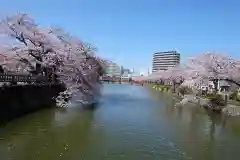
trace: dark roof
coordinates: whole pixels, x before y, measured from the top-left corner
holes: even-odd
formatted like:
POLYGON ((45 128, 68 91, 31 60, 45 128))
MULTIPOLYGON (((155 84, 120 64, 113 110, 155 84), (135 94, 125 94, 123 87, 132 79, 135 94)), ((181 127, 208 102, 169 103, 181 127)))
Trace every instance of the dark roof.
POLYGON ((219 85, 222 86, 230 86, 228 82, 224 80, 220 80, 219 85))

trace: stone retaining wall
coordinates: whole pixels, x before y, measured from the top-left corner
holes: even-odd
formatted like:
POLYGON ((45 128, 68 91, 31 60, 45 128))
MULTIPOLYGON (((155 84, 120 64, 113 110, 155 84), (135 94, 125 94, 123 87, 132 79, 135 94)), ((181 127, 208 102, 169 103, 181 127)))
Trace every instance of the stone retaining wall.
MULTIPOLYGON (((183 96, 179 95, 177 96, 180 96, 182 100, 178 103, 175 104, 175 106, 182 106, 187 104, 188 103, 198 105, 202 107, 209 108, 209 99, 193 95, 187 94, 183 96)), ((231 116, 240 116, 240 106, 232 105, 228 104, 222 108, 217 109, 214 111, 220 111, 224 114, 231 116)), ((219 93, 225 101, 228 101, 229 99, 229 93, 219 93)), ((161 88, 157 88, 153 87, 153 89, 157 89, 155 90, 166 92, 166 89, 162 90, 161 88)))
POLYGON ((22 85, 8 86, 4 86, 0 87, 0 123, 5 122, 12 119, 37 110, 40 109, 48 107, 55 106, 55 101, 54 96, 55 98, 58 94, 58 93, 65 90, 64 86, 60 84, 54 84, 48 85, 50 84, 40 85, 36 84, 34 84, 29 85, 22 85))

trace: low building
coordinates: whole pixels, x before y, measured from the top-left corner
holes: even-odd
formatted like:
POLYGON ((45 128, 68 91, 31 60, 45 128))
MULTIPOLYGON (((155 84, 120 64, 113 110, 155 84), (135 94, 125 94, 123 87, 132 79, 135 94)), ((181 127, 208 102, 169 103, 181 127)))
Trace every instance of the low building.
POLYGON ((124 80, 128 81, 129 80, 132 78, 132 73, 130 69, 126 69, 122 68, 122 74, 121 79, 124 80))
POLYGON ((106 64, 106 72, 107 76, 116 77, 121 77, 121 73, 122 75, 121 71, 121 67, 116 63, 112 61, 107 61, 106 64))

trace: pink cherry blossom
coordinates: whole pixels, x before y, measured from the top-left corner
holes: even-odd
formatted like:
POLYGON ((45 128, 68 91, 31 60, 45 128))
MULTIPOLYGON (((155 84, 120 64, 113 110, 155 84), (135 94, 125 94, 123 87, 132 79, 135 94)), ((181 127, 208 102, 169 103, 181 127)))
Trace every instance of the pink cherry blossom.
POLYGON ((7 48, 3 47, 2 52, 0 51, 0 61, 3 68, 7 71, 17 71, 22 70, 30 72, 30 70, 36 70, 37 74, 41 74, 43 72, 43 68, 47 68, 57 74, 59 81, 65 84, 67 89, 65 92, 61 93, 57 99, 58 105, 63 106, 68 105, 64 100, 67 95, 71 97, 78 94, 78 102, 85 103, 92 103, 95 97, 100 95, 101 84, 99 78, 104 71, 104 62, 99 57, 95 56, 96 49, 90 45, 83 42, 76 37, 72 36, 60 29, 53 29, 41 28, 35 23, 33 19, 26 14, 18 14, 10 17, 7 17, 0 22, 0 35, 7 35, 12 38, 11 44, 7 48), (41 65, 40 70, 37 70, 36 65, 37 64, 41 65))
POLYGON ((189 76, 193 79, 195 79, 196 84, 199 83, 206 83, 210 80, 215 81, 219 79, 224 79, 230 82, 232 82, 238 85, 240 85, 240 71, 238 67, 237 66, 236 60, 227 55, 221 54, 214 52, 210 52, 202 54, 201 54, 189 59, 186 63, 186 68, 187 68, 189 72, 189 76))
POLYGON ((225 80, 240 86, 240 69, 239 65, 236 60, 227 55, 221 54, 214 52, 207 52, 209 53, 204 53, 190 58, 189 57, 186 63, 173 67, 170 68, 165 71, 158 71, 153 73, 146 78, 149 80, 163 80, 169 82, 173 84, 177 83, 194 88, 199 88, 203 85, 208 85, 210 81, 214 82, 215 88, 217 88, 216 83, 219 80, 225 79, 225 80))

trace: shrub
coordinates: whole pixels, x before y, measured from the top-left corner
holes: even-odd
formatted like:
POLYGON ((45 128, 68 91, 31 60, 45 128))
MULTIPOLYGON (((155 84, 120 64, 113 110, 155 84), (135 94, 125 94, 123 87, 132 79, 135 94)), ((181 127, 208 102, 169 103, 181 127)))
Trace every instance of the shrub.
POLYGON ((183 86, 178 89, 178 90, 181 95, 184 95, 188 93, 191 93, 192 91, 189 87, 183 86))
POLYGON ((162 90, 166 88, 168 91, 170 87, 169 85, 155 84, 154 83, 153 88, 160 88, 162 90))
POLYGON ((238 95, 238 91, 237 90, 233 91, 230 95, 229 98, 232 100, 240 101, 240 99, 238 95))
POLYGON ((215 106, 225 106, 226 104, 224 100, 221 95, 214 93, 210 93, 212 94, 208 94, 207 93, 206 98, 209 99, 211 104, 215 106))
POLYGON ((171 86, 169 85, 163 85, 163 88, 167 88, 165 89, 169 90, 171 86))

